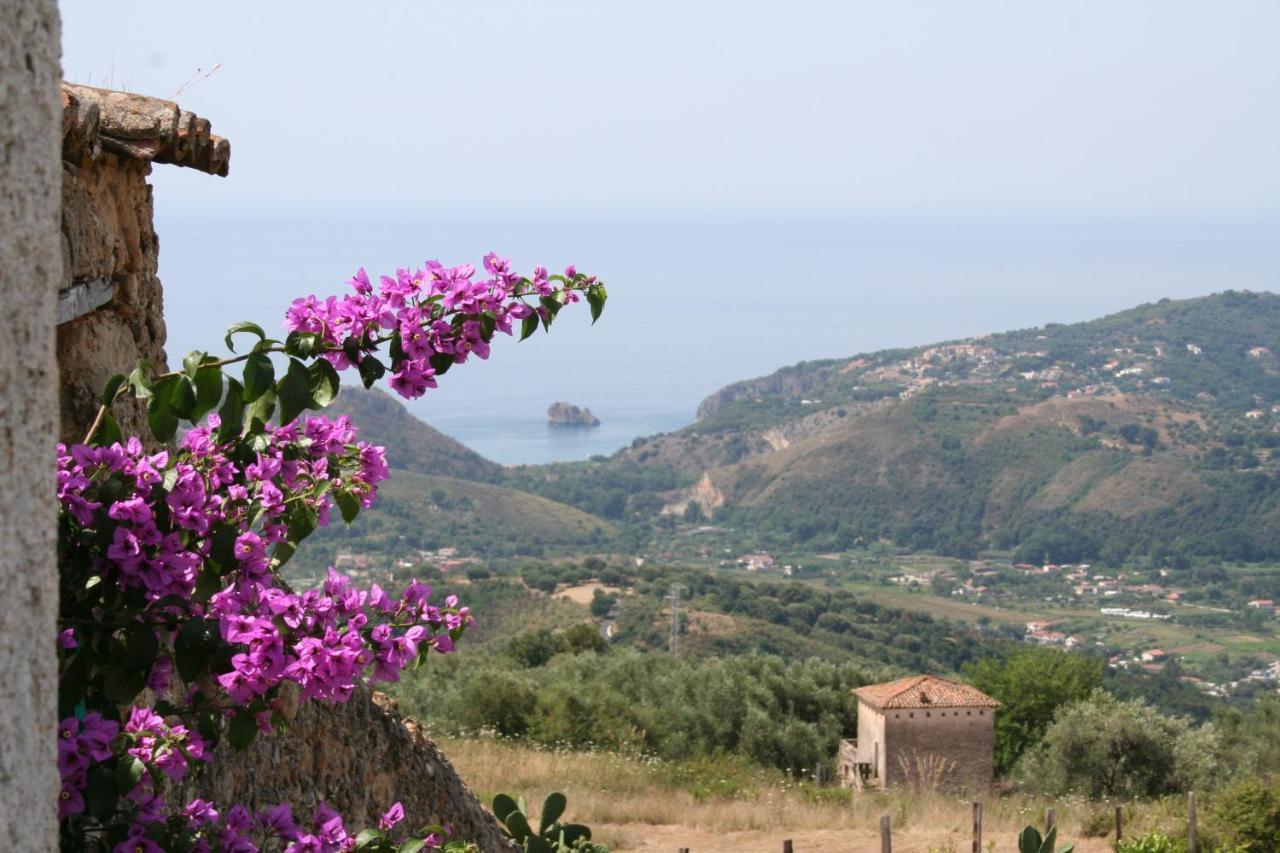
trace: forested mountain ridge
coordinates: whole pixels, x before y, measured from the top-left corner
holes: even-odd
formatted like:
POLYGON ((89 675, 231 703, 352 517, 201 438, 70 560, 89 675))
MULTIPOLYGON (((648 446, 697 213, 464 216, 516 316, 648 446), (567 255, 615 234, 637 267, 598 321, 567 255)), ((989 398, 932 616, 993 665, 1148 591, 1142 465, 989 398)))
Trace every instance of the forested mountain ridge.
POLYGON ((696 424, 674 433, 641 439, 609 460, 580 464, 578 481, 566 465, 542 481, 537 467, 522 469, 519 485, 583 506, 618 505, 617 496, 589 488, 636 468, 680 482, 681 488, 662 492, 633 489, 619 517, 690 512, 758 533, 762 540, 834 550, 878 539, 965 556, 983 549, 1010 549, 1026 559, 1173 560, 1197 556, 1237 559, 1280 559, 1280 300, 1275 294, 1229 292, 1191 300, 1164 300, 1089 322, 1045 327, 799 365, 727 387, 704 401, 696 424))
POLYGON ((367 390, 355 385, 344 387, 326 413, 335 416, 347 415, 360 431, 360 438, 386 447, 388 466, 395 469, 436 476, 444 476, 480 482, 498 483, 503 477, 501 466, 485 458, 456 440, 438 431, 409 412, 396 398, 377 388, 367 390))

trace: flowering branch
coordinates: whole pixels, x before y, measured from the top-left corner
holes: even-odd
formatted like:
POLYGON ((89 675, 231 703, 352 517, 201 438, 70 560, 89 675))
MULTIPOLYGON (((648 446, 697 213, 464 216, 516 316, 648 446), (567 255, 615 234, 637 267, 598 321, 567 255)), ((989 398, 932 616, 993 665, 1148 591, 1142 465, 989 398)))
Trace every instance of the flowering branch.
POLYGON ((253 816, 240 805, 224 810, 198 799, 175 811, 166 800, 167 785, 202 765, 223 736, 238 749, 284 722, 282 688, 294 684, 302 698, 345 703, 361 682, 394 681, 431 651, 448 654, 474 619, 453 595, 433 604, 431 587, 414 580, 396 596, 375 585, 365 592, 331 569, 321 589, 295 593, 280 580, 280 569, 315 528, 328 524, 334 507, 348 524, 376 500, 377 485, 389 475, 383 449, 361 441, 347 417, 300 416, 328 405, 337 396, 340 371, 356 368, 366 388, 390 372, 390 386, 404 397, 419 397, 455 364, 487 356, 494 334, 549 328, 561 308, 585 297, 597 319, 607 296, 601 283, 570 268, 562 275, 517 276, 505 260, 488 255, 482 281, 470 265, 448 268, 437 263, 383 277, 376 293, 363 268, 349 282, 355 293, 340 297, 295 299, 287 311, 285 340, 271 340, 257 324, 236 323, 225 338, 246 332, 259 338, 249 352, 219 359, 193 351, 178 370, 155 375, 149 364, 111 378, 84 443, 58 449, 60 612, 59 766, 63 782, 59 805, 64 849, 286 851, 466 849, 435 826, 392 840, 404 810, 394 805, 377 829, 350 836, 339 816, 321 805, 308 828, 299 828, 287 804, 253 816), (124 437, 109 408, 128 393, 146 401, 150 433, 161 446, 173 441, 182 420, 191 425, 177 445, 152 453, 137 436, 124 437), (272 355, 286 357, 286 371, 277 381, 272 355), (223 367, 243 363, 240 379, 223 375, 223 367))

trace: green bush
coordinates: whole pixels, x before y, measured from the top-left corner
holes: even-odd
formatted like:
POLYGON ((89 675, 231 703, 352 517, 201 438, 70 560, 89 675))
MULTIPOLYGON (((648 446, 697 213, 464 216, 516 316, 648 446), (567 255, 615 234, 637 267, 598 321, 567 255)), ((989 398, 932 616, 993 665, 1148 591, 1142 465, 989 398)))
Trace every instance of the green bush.
POLYGON ((1040 745, 1025 755, 1018 768, 1018 775, 1025 785, 1056 795, 1078 793, 1096 799, 1153 797, 1203 786, 1212 779, 1219 751, 1217 735, 1211 724, 1195 729, 1187 718, 1166 716, 1140 700, 1122 701, 1103 691, 1097 691, 1086 700, 1067 705, 1056 714, 1040 745))
POLYGON ((1209 829, 1213 836, 1224 843, 1249 853, 1260 853, 1280 850, 1280 786, 1268 784, 1262 779, 1254 777, 1238 781, 1220 792, 1213 798, 1209 816, 1209 829))
POLYGON ((1187 843, 1173 839, 1158 830, 1136 838, 1122 840, 1115 846, 1116 853, 1187 853, 1187 843))
POLYGON ((1004 659, 993 657, 981 659, 967 668, 967 673, 974 686, 1003 703, 995 722, 995 753, 997 769, 1001 773, 1009 771, 1026 750, 1040 741, 1058 710, 1069 703, 1087 698, 1102 683, 1102 661, 1080 655, 1063 654, 1059 650, 1023 646, 1004 659))

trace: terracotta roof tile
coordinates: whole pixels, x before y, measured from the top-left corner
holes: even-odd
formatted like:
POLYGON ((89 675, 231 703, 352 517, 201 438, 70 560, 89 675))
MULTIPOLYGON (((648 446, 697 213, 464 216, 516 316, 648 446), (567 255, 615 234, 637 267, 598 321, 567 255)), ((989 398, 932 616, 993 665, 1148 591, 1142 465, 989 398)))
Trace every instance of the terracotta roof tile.
POLYGON ((75 163, 94 160, 104 151, 132 160, 175 164, 222 176, 229 171, 230 143, 226 139, 212 134, 210 122, 182 109, 174 102, 142 95, 79 85, 63 82, 62 87, 63 119, 63 159, 75 163))
POLYGON ((861 700, 874 707, 882 709, 927 708, 938 707, 999 707, 999 702, 971 686, 930 675, 917 675, 890 682, 865 686, 852 691, 861 700))

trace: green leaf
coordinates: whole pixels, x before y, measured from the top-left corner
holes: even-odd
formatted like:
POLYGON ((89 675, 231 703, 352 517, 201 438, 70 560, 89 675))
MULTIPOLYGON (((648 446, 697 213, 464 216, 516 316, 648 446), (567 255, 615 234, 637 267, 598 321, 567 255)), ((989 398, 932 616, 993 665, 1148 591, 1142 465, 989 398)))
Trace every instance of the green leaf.
POLYGON ((421 839, 408 839, 397 848, 397 853, 418 853, 425 847, 425 841, 421 839))
POLYGON ((96 764, 89 771, 85 792, 86 810, 99 821, 105 823, 115 816, 117 801, 119 796, 114 771, 103 764, 96 764))
POLYGON ((117 373, 110 378, 105 385, 100 401, 103 406, 110 406, 114 402, 120 389, 127 381, 127 377, 123 374, 117 373))
POLYGON ((218 442, 222 443, 238 437, 242 431, 244 422, 245 406, 242 387, 238 381, 227 378, 227 393, 223 404, 218 413, 221 421, 216 437, 218 442))
POLYGON ((196 396, 196 406, 192 416, 193 423, 199 423, 208 412, 212 411, 219 403, 222 397, 223 387, 223 377, 221 369, 216 367, 204 366, 197 370, 194 381, 196 396))
POLYGON ((138 671, 130 671, 121 667, 108 669, 104 679, 104 691, 108 700, 120 705, 128 704, 134 700, 143 689, 145 685, 145 674, 138 671))
POLYGON ((452 367, 455 362, 454 357, 449 354, 439 353, 430 357, 429 362, 430 366, 435 372, 437 376, 443 375, 452 367))
POLYGON ((128 375, 128 381, 135 397, 139 399, 150 399, 153 395, 153 385, 148 373, 151 369, 150 363, 144 360, 128 375))
POLYGON ((607 293, 604 285, 594 285, 589 287, 586 294, 590 309, 593 324, 598 320, 601 315, 607 299, 607 293))
POLYGON ((380 841, 386 837, 382 830, 375 828, 367 828, 360 832, 356 837, 356 842, 357 850, 375 841, 380 841))
POLYGON ((273 568, 277 569, 287 563, 294 554, 296 550, 295 546, 286 541, 281 541, 274 546, 272 553, 273 568))
POLYGON ((270 422, 275 409, 277 397, 274 388, 257 397, 245 410, 245 418, 249 425, 249 432, 261 432, 266 425, 270 422))
POLYGON ((354 495, 348 492, 339 491, 334 494, 334 498, 340 510, 344 523, 351 524, 359 514, 361 507, 359 499, 354 495))
POLYGON ((196 585, 193 591, 193 600, 200 603, 206 603, 218 592, 222 589, 224 585, 220 574, 213 562, 208 562, 201 570, 198 576, 196 585))
POLYGON ((255 717, 245 709, 241 709, 231 721, 229 728, 229 740, 234 749, 245 750, 253 741, 256 736, 258 729, 255 717))
POLYGON ((339 376, 333 365, 326 358, 319 358, 308 367, 308 371, 310 378, 310 408, 321 409, 327 407, 337 396, 340 384, 339 376))
POLYGON ((224 571, 228 571, 236 567, 238 563, 234 553, 234 545, 239 532, 239 528, 231 524, 221 524, 214 531, 210 539, 210 548, 209 555, 224 571))
POLYGON ((403 348, 402 337, 398 327, 392 334, 389 344, 389 352, 393 369, 398 368, 399 364, 408 357, 403 348))
POLYGON ((127 794, 137 785, 146 769, 141 759, 133 755, 123 755, 119 760, 116 766, 115 778, 117 789, 121 795, 127 794))
POLYGON ((285 378, 277 382, 277 394, 280 405, 279 423, 284 426, 296 419, 311 403, 311 382, 310 375, 305 365, 299 359, 291 358, 285 378))
POLYGON ((295 331, 288 334, 286 338, 284 348, 288 355, 306 358, 312 356, 321 341, 318 334, 307 332, 299 332, 295 331))
POLYGON ((190 351, 183 359, 183 370, 186 375, 193 380, 197 372, 208 355, 206 352, 198 351, 190 351))
POLYGON ((175 664, 182 679, 187 682, 191 682, 205 674, 209 668, 210 658, 220 639, 217 624, 200 618, 192 618, 184 624, 174 642, 175 664))
POLYGON ((361 360, 361 348, 360 341, 353 336, 349 336, 343 340, 342 345, 343 352, 351 363, 356 364, 361 360))
POLYGON ((243 398, 246 403, 256 400, 273 386, 275 379, 274 366, 271 360, 265 353, 254 353, 247 357, 243 371, 243 398))
POLYGON ((359 363, 358 368, 363 385, 367 389, 372 387, 374 383, 384 376, 386 372, 386 368, 381 361, 371 355, 367 355, 359 363))
POLYGON ((178 376, 169 376, 156 383, 153 388, 153 394, 148 405, 148 423, 153 434, 158 441, 165 443, 173 439, 178 423, 178 419, 170 405, 170 400, 175 390, 180 384, 186 385, 185 378, 178 376))
POLYGON ((288 516, 288 537, 290 542, 297 543, 309 536, 316 528, 318 524, 318 514, 314 508, 300 503, 295 506, 288 516))
POLYGON ((522 321, 521 332, 519 340, 523 341, 529 337, 537 330, 540 320, 539 315, 535 312, 526 317, 522 321))
POLYGON ((542 808, 539 833, 544 833, 563 815, 568 801, 562 792, 553 792, 545 798, 542 808))
POLYGON ((243 332, 248 332, 256 335, 260 340, 264 340, 266 337, 264 330, 257 324, 251 322, 243 321, 234 324, 228 328, 225 338, 225 343, 227 347, 231 352, 235 352, 233 341, 233 336, 238 333, 243 332))
POLYGON ((92 442, 95 446, 106 447, 123 440, 122 433, 117 421, 110 413, 104 412, 92 442))
POLYGON ((182 419, 192 420, 196 407, 196 395, 194 386, 189 376, 183 375, 178 377, 170 398, 169 404, 173 412, 182 419))
POLYGON ((145 676, 154 665, 159 651, 159 643, 155 632, 149 625, 139 624, 128 630, 127 650, 123 663, 123 667, 128 670, 140 672, 145 676))

